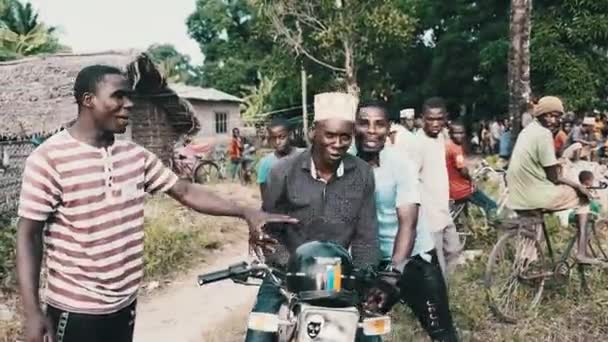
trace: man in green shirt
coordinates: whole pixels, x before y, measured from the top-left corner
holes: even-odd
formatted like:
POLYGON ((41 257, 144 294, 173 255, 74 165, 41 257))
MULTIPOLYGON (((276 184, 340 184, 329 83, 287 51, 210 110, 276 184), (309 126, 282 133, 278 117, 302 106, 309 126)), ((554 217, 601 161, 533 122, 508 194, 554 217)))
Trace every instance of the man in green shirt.
POLYGON ((514 210, 523 211, 540 209, 555 211, 576 208, 579 231, 578 251, 576 256, 577 262, 587 264, 599 263, 600 261, 587 256, 587 235, 585 230, 588 213, 588 201, 591 197, 589 191, 582 185, 561 176, 555 152, 551 130, 559 121, 564 112, 563 104, 558 97, 547 96, 540 99, 534 110, 534 120, 522 130, 517 139, 507 173, 507 182, 509 186, 508 206, 514 210))

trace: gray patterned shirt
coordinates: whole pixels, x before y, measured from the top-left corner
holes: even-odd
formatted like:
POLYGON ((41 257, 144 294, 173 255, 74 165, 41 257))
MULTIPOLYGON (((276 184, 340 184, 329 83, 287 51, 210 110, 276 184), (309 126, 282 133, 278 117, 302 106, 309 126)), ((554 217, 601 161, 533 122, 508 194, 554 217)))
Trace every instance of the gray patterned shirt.
POLYGON ((263 200, 263 209, 269 212, 286 214, 298 219, 299 223, 295 225, 284 225, 268 227, 267 232, 279 242, 276 252, 266 256, 270 264, 285 265, 290 254, 303 243, 316 240, 336 242, 346 248, 351 248, 354 264, 359 267, 376 266, 379 260, 378 228, 374 195, 375 189, 373 170, 366 162, 349 154, 345 156, 339 169, 341 171, 326 183, 313 176, 314 167, 310 149, 300 154, 280 160, 272 169, 263 200))

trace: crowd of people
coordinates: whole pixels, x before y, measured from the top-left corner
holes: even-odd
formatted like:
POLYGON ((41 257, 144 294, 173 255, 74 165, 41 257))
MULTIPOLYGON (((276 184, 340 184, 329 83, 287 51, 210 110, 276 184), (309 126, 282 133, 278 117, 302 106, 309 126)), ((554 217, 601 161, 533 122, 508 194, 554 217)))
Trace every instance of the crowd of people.
MULTIPOLYGON (((582 159, 604 163, 607 156, 606 151, 608 144, 608 122, 607 115, 598 111, 594 111, 581 116, 571 112, 565 113, 559 120, 558 124, 552 128, 555 149, 558 156, 574 161, 582 159)), ((485 156, 492 155, 498 155, 504 159, 509 159, 512 150, 511 131, 512 119, 482 121, 478 124, 473 124, 473 133, 469 141, 471 151, 485 156)), ((532 120, 524 116, 522 123, 522 128, 527 126, 532 120)))
MULTIPOLYGON (((269 265, 284 269, 289 256, 302 244, 312 241, 331 241, 349 250, 357 268, 379 270, 379 280, 366 292, 366 308, 386 313, 401 302, 409 306, 432 341, 458 341, 458 335, 451 317, 447 286, 462 247, 449 211, 450 199, 471 201, 491 212, 496 204, 475 187, 465 161, 463 146, 466 142, 464 125, 457 121, 448 124, 446 104, 440 97, 426 99, 417 120, 414 109, 400 111, 400 123, 390 123, 390 113, 382 102, 359 103, 358 99, 346 93, 323 93, 315 96, 311 148, 293 148, 289 139, 291 128, 287 122, 276 118, 268 127, 269 142, 275 150, 261 160, 258 172, 263 210, 239 206, 177 176, 149 151, 133 142, 115 139, 113 135, 125 132, 132 103, 129 82, 119 69, 97 65, 84 68, 77 77, 73 87, 79 115, 74 125, 44 141, 27 159, 18 214, 17 265, 28 342, 55 341, 132 341, 138 291, 143 277, 144 194, 164 192, 186 206, 204 214, 231 216, 243 219, 248 223, 250 244, 269 265), (44 233, 48 274, 44 312, 41 308, 38 293, 44 233)), ((593 158, 600 156, 594 124, 586 117, 580 125, 568 125, 560 99, 545 96, 529 111, 532 118, 522 130, 508 155, 509 206, 523 215, 536 209, 557 210, 575 208, 578 227, 585 227, 589 198, 588 175, 581 175, 581 184, 561 176, 558 158, 562 154, 572 158, 593 158)), ((286 299, 275 282, 266 278, 259 289, 253 312, 277 313, 286 299)), ((482 137, 494 152, 502 149, 491 141, 502 141, 506 131, 489 124, 482 137)), ((586 232, 579 229, 578 263, 598 263, 586 254, 586 232)), ((274 341, 274 333, 249 330, 246 342, 274 341)), ((243 159, 244 143, 234 130, 231 160, 243 159)), ((377 337, 360 336, 360 341, 377 341, 377 337)))

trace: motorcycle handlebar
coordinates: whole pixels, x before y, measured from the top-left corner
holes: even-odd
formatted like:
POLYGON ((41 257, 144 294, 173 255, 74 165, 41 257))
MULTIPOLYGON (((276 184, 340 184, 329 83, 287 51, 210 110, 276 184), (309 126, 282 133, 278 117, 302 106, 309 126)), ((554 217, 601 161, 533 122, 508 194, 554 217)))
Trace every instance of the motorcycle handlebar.
POLYGON ((204 274, 198 276, 198 282, 199 286, 206 285, 215 282, 233 278, 238 276, 242 276, 251 272, 251 269, 248 263, 243 262, 232 265, 225 269, 204 274))
POLYGON ((262 276, 264 272, 271 271, 274 271, 264 264, 259 264, 255 263, 250 265, 249 263, 243 261, 243 262, 232 265, 225 269, 212 272, 201 275, 198 276, 198 283, 200 287, 211 283, 228 279, 245 281, 248 277, 252 276, 258 278, 262 276))

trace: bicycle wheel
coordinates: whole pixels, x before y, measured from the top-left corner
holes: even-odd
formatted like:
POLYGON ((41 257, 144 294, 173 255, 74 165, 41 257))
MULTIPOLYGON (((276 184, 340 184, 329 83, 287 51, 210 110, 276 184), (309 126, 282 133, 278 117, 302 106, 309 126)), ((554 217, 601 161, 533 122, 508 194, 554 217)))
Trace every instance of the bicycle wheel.
POLYGON ((523 235, 518 231, 508 231, 498 241, 493 248, 488 260, 484 280, 487 300, 491 310, 498 319, 507 323, 515 323, 524 317, 540 303, 545 281, 544 273, 546 269, 541 246, 537 241, 523 235))
POLYGON ((457 231, 460 241, 461 245, 463 248, 466 246, 467 238, 468 236, 472 235, 469 225, 470 224, 466 218, 467 214, 465 212, 466 203, 454 203, 450 208, 450 216, 451 216, 457 231))
POLYGON ((591 225, 591 229, 589 243, 589 250, 591 253, 592 257, 605 261, 608 261, 608 220, 603 219, 597 221, 591 225))
POLYGON ((193 173, 193 177, 192 182, 194 183, 203 184, 216 182, 221 179, 221 175, 219 167, 213 162, 209 161, 203 161, 196 167, 193 173))
POLYGON ((471 226, 470 230, 474 232, 484 232, 489 229, 489 225, 486 212, 483 208, 479 207, 469 208, 468 213, 468 219, 471 226))

